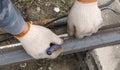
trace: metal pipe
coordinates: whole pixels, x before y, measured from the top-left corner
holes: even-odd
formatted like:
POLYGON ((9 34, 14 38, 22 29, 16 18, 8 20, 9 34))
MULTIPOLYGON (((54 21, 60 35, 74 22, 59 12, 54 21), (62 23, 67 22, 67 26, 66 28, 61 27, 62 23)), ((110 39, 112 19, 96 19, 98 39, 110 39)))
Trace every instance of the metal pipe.
MULTIPOLYGON (((115 28, 109 29, 108 29, 100 31, 93 35, 89 37, 87 37, 83 39, 79 40, 80 39, 74 39, 72 38, 65 40, 64 44, 61 46, 64 48, 64 52, 60 55, 64 55, 74 53, 83 51, 88 50, 94 49, 95 48, 102 47, 107 45, 116 44, 120 43, 120 27, 115 28)), ((0 65, 4 65, 13 63, 20 62, 28 60, 33 60, 33 58, 26 53, 22 47, 16 47, 12 48, 4 49, 0 50, 0 65)))

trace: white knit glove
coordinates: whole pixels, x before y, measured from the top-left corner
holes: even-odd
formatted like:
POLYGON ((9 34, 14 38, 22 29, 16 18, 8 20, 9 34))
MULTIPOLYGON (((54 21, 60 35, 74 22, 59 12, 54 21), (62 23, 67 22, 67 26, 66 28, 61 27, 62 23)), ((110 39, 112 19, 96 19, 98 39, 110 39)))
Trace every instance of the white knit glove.
POLYGON ((35 25, 30 24, 29 27, 28 31, 26 32, 27 33, 22 35, 24 36, 17 36, 19 35, 15 36, 23 45, 23 47, 29 55, 30 55, 34 58, 36 59, 43 58, 55 58, 63 51, 58 50, 60 51, 56 51, 51 55, 50 56, 46 54, 46 50, 50 47, 50 43, 58 44, 58 45, 62 44, 62 40, 56 35, 51 31, 50 30, 46 28, 41 26, 35 25))
POLYGON ((68 19, 68 32, 70 36, 74 36, 74 35, 78 38, 80 39, 84 37, 85 36, 89 36, 93 33, 97 32, 98 30, 101 26, 102 19, 101 14, 101 12, 97 5, 97 2, 86 4, 84 4, 78 1, 75 1, 75 2, 69 14, 68 19))

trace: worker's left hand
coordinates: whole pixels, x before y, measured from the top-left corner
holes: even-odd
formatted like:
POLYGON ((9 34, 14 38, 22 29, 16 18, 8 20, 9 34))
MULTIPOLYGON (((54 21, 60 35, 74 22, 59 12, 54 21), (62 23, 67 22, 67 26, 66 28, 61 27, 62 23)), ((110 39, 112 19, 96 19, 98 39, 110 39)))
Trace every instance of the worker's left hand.
POLYGON ((75 36, 80 39, 84 37, 85 36, 89 36, 94 33, 98 31, 98 30, 101 26, 102 20, 101 14, 101 10, 98 8, 97 3, 98 2, 90 3, 84 3, 79 1, 81 0, 76 0, 69 14, 68 19, 68 32, 70 36, 75 36))

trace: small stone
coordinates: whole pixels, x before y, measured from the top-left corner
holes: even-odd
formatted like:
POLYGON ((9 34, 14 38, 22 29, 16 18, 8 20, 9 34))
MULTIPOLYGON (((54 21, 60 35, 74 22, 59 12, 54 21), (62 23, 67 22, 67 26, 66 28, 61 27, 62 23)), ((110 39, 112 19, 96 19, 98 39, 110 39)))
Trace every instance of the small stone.
POLYGON ((48 70, 52 70, 52 68, 50 67, 48 67, 48 70))
POLYGON ((65 0, 61 0, 64 4, 65 4, 65 0))
POLYGON ((45 6, 50 6, 51 4, 52 3, 46 2, 45 6))
POLYGON ((37 7, 37 12, 40 12, 40 7, 37 7))
POLYGON ((58 13, 59 11, 60 13, 60 9, 58 7, 54 7, 54 11, 58 13))
POLYGON ((43 70, 43 67, 39 67, 41 68, 38 68, 38 70, 43 70))
POLYGON ((27 65, 27 63, 22 63, 24 64, 20 64, 20 66, 21 68, 25 68, 27 65))

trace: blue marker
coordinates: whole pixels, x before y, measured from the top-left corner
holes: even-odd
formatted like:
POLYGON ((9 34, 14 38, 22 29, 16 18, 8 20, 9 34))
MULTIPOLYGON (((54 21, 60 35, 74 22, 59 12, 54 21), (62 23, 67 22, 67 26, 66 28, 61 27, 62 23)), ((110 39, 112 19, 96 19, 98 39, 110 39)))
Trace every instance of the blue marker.
POLYGON ((49 49, 48 48, 46 52, 49 56, 50 55, 55 51, 60 48, 60 45, 52 45, 49 49))

